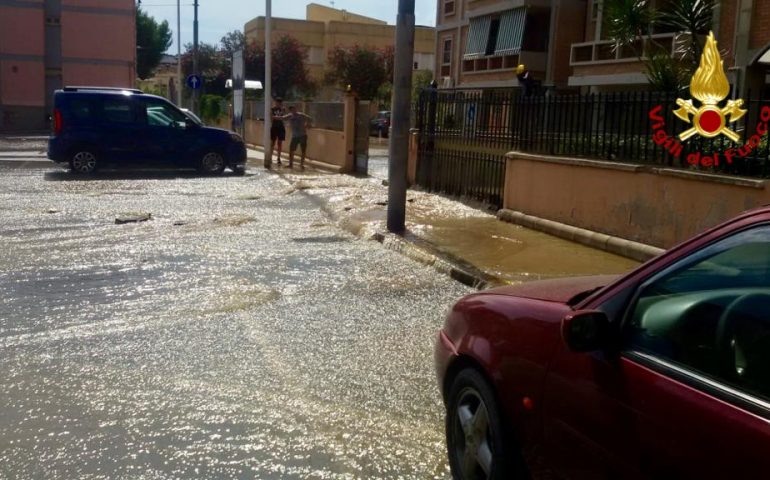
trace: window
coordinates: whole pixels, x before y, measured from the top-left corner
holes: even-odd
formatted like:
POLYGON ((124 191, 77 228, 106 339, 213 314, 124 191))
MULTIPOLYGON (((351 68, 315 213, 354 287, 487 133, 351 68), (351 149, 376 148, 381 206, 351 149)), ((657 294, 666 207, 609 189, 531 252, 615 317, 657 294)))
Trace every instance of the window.
POLYGON ((145 109, 147 124, 152 126, 175 127, 184 127, 186 122, 187 118, 184 114, 171 105, 164 102, 152 101, 146 101, 145 105, 145 109))
POLYGON ((596 21, 598 19, 601 6, 601 0, 593 0, 592 5, 592 10, 591 17, 592 21, 596 21))
POLYGON ((455 1, 453 0, 444 0, 444 13, 445 15, 449 15, 454 14, 455 10, 455 1))
POLYGON ((325 61, 324 47, 315 47, 311 46, 308 50, 308 64, 313 65, 324 65, 325 61))
POLYGON ((70 101, 68 110, 73 120, 77 121, 82 120, 90 120, 92 115, 92 105, 90 101, 82 99, 74 99, 70 101))
POLYGON ((523 7, 505 11, 498 15, 490 15, 472 18, 470 20, 467 37, 464 60, 472 60, 492 56, 518 55, 522 47, 527 19, 526 8, 523 7))
POLYGON ((441 54, 442 55, 441 59, 440 76, 447 77, 451 75, 452 48, 453 42, 451 36, 443 39, 443 46, 441 54))
POLYGON ((628 343, 631 350, 635 350, 676 365, 686 370, 770 401, 770 226, 766 225, 736 234, 713 245, 668 269, 642 286, 629 316, 628 343))
POLYGON ((117 123, 133 123, 135 120, 133 109, 130 100, 118 99, 105 99, 103 106, 103 112, 104 120, 117 123))
POLYGON ((445 38, 443 43, 442 58, 442 65, 450 65, 452 56, 452 38, 445 38))

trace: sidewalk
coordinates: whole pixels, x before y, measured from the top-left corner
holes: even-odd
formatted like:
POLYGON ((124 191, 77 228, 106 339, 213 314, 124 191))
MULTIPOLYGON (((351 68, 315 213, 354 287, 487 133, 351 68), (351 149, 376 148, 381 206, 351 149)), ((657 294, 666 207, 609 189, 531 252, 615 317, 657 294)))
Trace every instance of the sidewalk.
MULTIPOLYGON (((288 183, 291 190, 314 198, 321 207, 340 227, 361 238, 378 240, 385 246, 431 266, 467 284, 478 288, 540 279, 579 275, 623 273, 636 266, 638 262, 499 220, 493 210, 487 210, 484 205, 466 203, 440 195, 410 189, 407 194, 407 233, 402 236, 387 233, 386 224, 388 189, 381 178, 363 177, 330 173, 311 168, 301 171, 295 166, 293 170, 273 164, 273 171, 288 183)), ((263 169, 263 153, 257 150, 249 150, 249 166, 263 169)))

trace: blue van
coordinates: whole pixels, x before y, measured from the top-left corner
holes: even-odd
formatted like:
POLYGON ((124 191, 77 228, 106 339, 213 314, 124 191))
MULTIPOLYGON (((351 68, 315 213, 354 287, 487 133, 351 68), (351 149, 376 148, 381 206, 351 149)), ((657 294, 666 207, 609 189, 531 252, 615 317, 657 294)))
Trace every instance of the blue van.
POLYGON ((226 130, 204 126, 192 116, 186 114, 162 97, 145 94, 140 90, 102 87, 66 87, 54 92, 53 130, 48 143, 48 158, 58 163, 67 163, 73 173, 91 174, 103 166, 141 165, 146 166, 168 165, 183 168, 195 168, 203 174, 221 174, 227 167, 237 174, 245 174, 246 150, 244 142, 240 135, 226 130))

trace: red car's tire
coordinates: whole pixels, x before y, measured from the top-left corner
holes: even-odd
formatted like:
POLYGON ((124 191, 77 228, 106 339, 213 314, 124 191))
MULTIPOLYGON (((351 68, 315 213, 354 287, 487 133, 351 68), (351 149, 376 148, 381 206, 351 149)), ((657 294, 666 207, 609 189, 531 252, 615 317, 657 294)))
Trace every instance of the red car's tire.
POLYGON ((523 479, 528 477, 519 453, 510 440, 493 390, 481 374, 473 368, 466 368, 458 373, 451 384, 447 397, 446 430, 448 456, 454 480, 500 480, 523 479))

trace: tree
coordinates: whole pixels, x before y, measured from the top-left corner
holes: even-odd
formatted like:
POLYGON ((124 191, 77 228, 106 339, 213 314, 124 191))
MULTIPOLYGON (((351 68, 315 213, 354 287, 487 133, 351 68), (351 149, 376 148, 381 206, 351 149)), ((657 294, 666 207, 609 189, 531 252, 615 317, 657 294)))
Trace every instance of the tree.
POLYGON ((137 7, 136 10, 136 30, 137 52, 137 74, 139 78, 145 79, 150 77, 160 61, 164 52, 170 47, 171 43, 172 33, 166 20, 160 23, 137 7))
POLYGON ((245 37, 242 31, 235 30, 230 32, 221 38, 220 45, 221 50, 227 58, 231 58, 234 52, 244 49, 246 45, 245 37))
POLYGON ((387 52, 380 49, 356 45, 350 48, 337 46, 330 52, 328 60, 328 69, 325 76, 326 84, 336 85, 345 90, 349 86, 361 99, 370 100, 376 98, 378 91, 393 75, 388 76, 388 64, 392 65, 392 61, 388 61, 387 52))
MULTIPOLYGON (((312 96, 316 90, 316 86, 310 76, 307 66, 307 49, 296 39, 285 34, 272 45, 272 67, 271 76, 272 93, 274 97, 291 98, 298 98, 312 96)), ((247 78, 255 78, 265 83, 265 55, 264 46, 251 43, 245 48, 245 69, 247 78)))
MULTIPOLYGON (((206 43, 199 43, 198 50, 198 74, 200 74, 203 80, 203 93, 216 94, 216 95, 227 96, 228 92, 225 86, 225 82, 229 77, 230 73, 229 64, 225 59, 221 51, 214 45, 206 43)), ((185 44, 185 51, 182 56, 182 64, 183 76, 186 77, 193 73, 193 44, 185 44)))
POLYGON ((433 72, 430 70, 418 70, 413 73, 412 85, 412 94, 411 98, 414 105, 419 99, 420 94, 424 89, 428 88, 433 80, 433 72))
POLYGON ((686 88, 689 80, 699 64, 702 47, 702 36, 708 33, 711 26, 713 10, 715 4, 714 0, 670 0, 659 8, 654 8, 650 0, 605 0, 603 4, 603 16, 605 20, 605 30, 609 37, 616 41, 616 48, 629 48, 644 63, 648 80, 654 88, 664 91, 677 91, 686 88), (670 31, 691 33, 688 39, 679 45, 674 58, 666 47, 661 46, 651 37, 657 27, 670 31))

